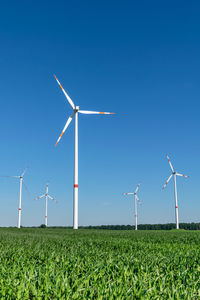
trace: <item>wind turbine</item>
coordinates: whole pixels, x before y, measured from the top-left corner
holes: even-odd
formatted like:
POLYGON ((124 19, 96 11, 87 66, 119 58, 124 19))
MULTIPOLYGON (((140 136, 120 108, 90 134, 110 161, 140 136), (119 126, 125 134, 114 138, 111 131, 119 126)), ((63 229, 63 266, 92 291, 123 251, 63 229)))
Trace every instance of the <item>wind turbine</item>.
POLYGON ((56 200, 49 195, 48 192, 48 182, 46 185, 46 193, 34 199, 37 200, 41 199, 45 197, 45 224, 47 227, 47 212, 48 198, 51 199, 51 200, 56 202, 56 200))
POLYGON ((22 192, 22 183, 24 183, 24 178, 23 180, 24 175, 28 168, 29 167, 27 167, 20 176, 0 176, 1 177, 16 178, 20 179, 20 187, 19 202, 18 217, 18 223, 17 227, 20 228, 21 226, 21 208, 22 192))
POLYGON ((165 156, 167 157, 172 173, 167 180, 162 189, 164 189, 172 177, 173 175, 174 177, 174 186, 175 202, 175 208, 176 224, 176 229, 179 229, 179 225, 178 208, 177 192, 176 181, 176 176, 179 176, 187 178, 190 177, 185 175, 180 174, 175 171, 174 170, 168 155, 165 156))
POLYGON ((72 100, 68 95, 64 89, 55 75, 54 76, 55 78, 60 87, 68 101, 71 106, 73 110, 73 114, 69 117, 65 125, 63 130, 58 139, 55 146, 57 145, 61 138, 64 133, 72 120, 73 117, 75 117, 75 137, 74 156, 74 201, 73 206, 74 204, 73 211, 74 211, 73 218, 73 229, 78 229, 78 113, 85 114, 113 114, 115 113, 107 112, 87 111, 83 110, 79 110, 79 106, 75 106, 74 102, 72 100))
POLYGON ((140 184, 138 184, 134 193, 133 192, 131 193, 124 193, 124 195, 134 195, 134 200, 135 216, 135 230, 137 230, 138 221, 137 206, 137 201, 140 205, 141 203, 141 202, 138 197, 137 194, 137 192, 139 188, 140 184))

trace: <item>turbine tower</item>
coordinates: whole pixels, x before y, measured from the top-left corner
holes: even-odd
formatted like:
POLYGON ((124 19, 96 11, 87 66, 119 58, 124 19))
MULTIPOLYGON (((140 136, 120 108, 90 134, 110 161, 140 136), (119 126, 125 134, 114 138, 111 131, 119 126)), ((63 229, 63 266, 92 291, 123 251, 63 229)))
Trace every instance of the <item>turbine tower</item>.
POLYGON ((55 202, 57 201, 49 195, 48 192, 48 182, 46 185, 46 193, 34 199, 37 200, 41 199, 45 197, 45 224, 47 227, 47 210, 48 202, 48 198, 55 202))
POLYGON ((137 192, 139 188, 140 184, 138 184, 134 193, 133 192, 131 193, 124 193, 124 195, 134 195, 134 201, 135 217, 135 230, 137 230, 138 221, 137 206, 137 201, 140 205, 141 203, 141 202, 138 197, 137 194, 137 192))
POLYGON ((185 175, 180 174, 175 171, 174 170, 173 166, 172 165, 168 155, 165 156, 167 157, 172 173, 167 180, 162 189, 164 189, 165 188, 172 177, 173 175, 174 177, 174 187, 175 203, 175 208, 176 224, 176 229, 179 229, 179 224, 178 207, 177 191, 176 180, 176 176, 179 176, 187 178, 190 177, 185 175))
POLYGON ((64 133, 72 120, 73 117, 75 117, 75 137, 74 156, 74 189, 73 218, 73 229, 78 229, 78 113, 85 114, 115 114, 113 113, 107 112, 87 111, 83 110, 79 110, 79 106, 75 106, 74 102, 72 100, 68 95, 64 89, 55 75, 54 76, 55 78, 60 87, 68 101, 71 106, 73 110, 73 114, 69 117, 64 127, 64 128, 57 141, 56 144, 57 145, 61 138, 64 133))
POLYGON ((24 175, 28 168, 28 166, 20 176, 0 176, 1 177, 14 178, 16 178, 20 179, 20 186, 19 201, 18 216, 18 222, 17 227, 20 228, 21 226, 21 209, 22 193, 22 184, 26 185, 24 183, 24 175))

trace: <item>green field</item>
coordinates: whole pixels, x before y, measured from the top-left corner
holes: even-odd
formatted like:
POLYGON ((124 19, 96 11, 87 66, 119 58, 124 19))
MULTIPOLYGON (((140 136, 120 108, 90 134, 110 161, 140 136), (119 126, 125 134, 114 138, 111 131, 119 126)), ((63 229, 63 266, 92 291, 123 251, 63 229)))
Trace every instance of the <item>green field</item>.
POLYGON ((137 231, 131 231, 87 230, 83 229, 75 231, 68 229, 11 229, 0 228, 0 299, 200 299, 200 231, 137 231))

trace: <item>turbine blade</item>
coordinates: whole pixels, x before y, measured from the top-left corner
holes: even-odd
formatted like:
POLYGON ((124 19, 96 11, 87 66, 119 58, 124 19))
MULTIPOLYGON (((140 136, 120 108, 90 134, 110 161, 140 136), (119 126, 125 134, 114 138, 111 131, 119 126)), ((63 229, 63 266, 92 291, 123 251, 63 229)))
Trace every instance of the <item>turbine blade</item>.
POLYGON ((141 206, 142 204, 140 200, 136 194, 136 199, 141 206))
POLYGON ((29 194, 30 196, 30 192, 28 188, 24 182, 24 181, 23 179, 23 184, 26 190, 29 194))
POLYGON ((54 198, 49 195, 48 194, 48 198, 55 202, 57 202, 54 198))
POLYGON ((11 178, 20 178, 20 176, 7 176, 1 175, 0 177, 11 178))
POLYGON ((55 78, 60 87, 67 99, 72 108, 75 109, 75 106, 72 100, 66 92, 60 83, 57 77, 54 75, 55 78))
POLYGON ((170 180, 172 176, 172 174, 171 174, 164 185, 162 189, 164 189, 170 180))
POLYGON ((26 172, 27 171, 29 167, 26 167, 24 171, 21 176, 22 178, 26 172))
POLYGON ((46 196, 44 195, 46 194, 39 196, 35 198, 34 199, 34 200, 38 200, 46 196))
POLYGON ((90 111, 80 110, 77 112, 84 114, 116 114, 112 112, 104 112, 90 111))
POLYGON ((131 195, 135 193, 133 193, 123 193, 123 195, 131 195))
POLYGON ((75 114, 75 111, 68 119, 63 130, 58 139, 55 145, 56 146, 60 140, 62 136, 66 130, 72 120, 72 119, 75 114))
POLYGON ((174 171, 174 170, 168 155, 166 155, 167 158, 171 169, 172 171, 173 173, 174 171))
POLYGON ((139 188, 140 184, 140 183, 139 183, 136 188, 135 192, 136 194, 139 188))
POLYGON ((189 178, 189 176, 177 173, 176 174, 177 176, 181 176, 187 178, 189 178))

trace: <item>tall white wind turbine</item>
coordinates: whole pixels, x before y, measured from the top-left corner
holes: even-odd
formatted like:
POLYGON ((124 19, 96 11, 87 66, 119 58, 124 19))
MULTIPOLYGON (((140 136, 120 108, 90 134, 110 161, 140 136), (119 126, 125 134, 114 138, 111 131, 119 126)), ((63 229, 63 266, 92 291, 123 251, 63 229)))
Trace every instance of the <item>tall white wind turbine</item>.
POLYGON ((1 177, 16 178, 20 179, 20 186, 19 201, 18 216, 18 222, 17 227, 20 228, 21 226, 21 209, 22 193, 22 185, 24 182, 24 175, 28 168, 29 167, 27 167, 20 176, 0 176, 1 177))
POLYGON ((68 119, 61 134, 60 135, 56 143, 56 146, 72 120, 73 117, 75 117, 75 137, 74 156, 74 203, 73 212, 74 210, 73 217, 73 229, 78 229, 78 113, 85 114, 113 114, 115 113, 107 112, 87 111, 83 110, 79 110, 79 106, 75 106, 74 102, 72 100, 68 95, 64 89, 55 75, 54 76, 55 78, 60 87, 68 101, 71 106, 73 110, 72 114, 68 119))
POLYGON ((167 180, 164 185, 162 189, 164 189, 172 177, 173 175, 174 177, 174 186, 175 202, 175 208, 176 224, 176 229, 179 229, 179 223, 178 208, 177 191, 176 180, 176 176, 179 176, 187 178, 190 177, 185 175, 180 174, 175 171, 174 170, 173 166, 172 165, 168 155, 165 156, 167 157, 172 173, 167 180))
POLYGON ((48 202, 48 198, 55 202, 57 201, 49 195, 48 192, 48 182, 46 185, 46 193, 36 198, 35 199, 35 200, 39 200, 40 199, 45 198, 45 225, 47 226, 48 223, 46 222, 48 221, 47 218, 47 212, 48 202))
POLYGON ((128 193, 124 193, 124 195, 134 195, 134 201, 135 217, 135 230, 137 230, 138 221, 137 206, 137 201, 140 205, 141 203, 141 202, 138 197, 137 194, 138 189, 139 189, 140 184, 138 184, 136 188, 135 192, 128 193))

